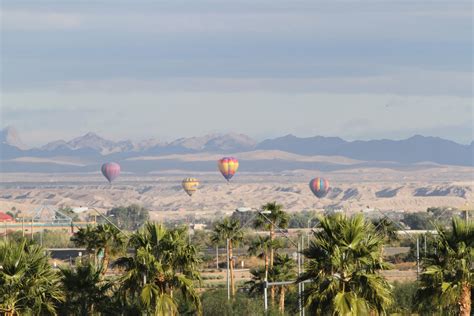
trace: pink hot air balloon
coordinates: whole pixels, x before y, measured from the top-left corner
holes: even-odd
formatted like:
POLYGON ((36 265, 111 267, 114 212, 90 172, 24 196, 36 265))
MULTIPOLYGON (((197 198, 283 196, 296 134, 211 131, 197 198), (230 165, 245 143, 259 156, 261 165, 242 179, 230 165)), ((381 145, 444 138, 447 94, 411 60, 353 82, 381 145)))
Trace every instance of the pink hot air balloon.
POLYGON ((109 182, 110 183, 119 176, 120 172, 121 169, 119 164, 114 162, 107 162, 109 163, 104 163, 101 168, 102 173, 104 176, 109 182))

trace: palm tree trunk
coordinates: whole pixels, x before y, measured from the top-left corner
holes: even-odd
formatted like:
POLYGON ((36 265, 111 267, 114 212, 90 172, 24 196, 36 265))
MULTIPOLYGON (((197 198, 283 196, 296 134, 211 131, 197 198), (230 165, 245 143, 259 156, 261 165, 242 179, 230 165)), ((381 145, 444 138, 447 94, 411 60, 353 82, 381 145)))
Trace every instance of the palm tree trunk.
POLYGON ((16 313, 14 309, 0 309, 0 312, 4 313, 2 315, 8 316, 12 316, 16 314, 14 313, 16 313))
POLYGON ((275 303, 275 287, 273 286, 270 287, 271 301, 271 302, 272 307, 275 303))
POLYGON ((219 270, 219 252, 218 248, 219 250, 218 246, 219 247, 217 243, 216 248, 216 269, 219 270))
POLYGON ((82 303, 82 307, 80 312, 81 316, 87 316, 89 313, 89 308, 88 308, 86 300, 84 299, 82 303))
POLYGON ((274 251, 272 243, 274 238, 274 230, 272 226, 270 229, 270 242, 271 240, 270 249, 270 267, 273 267, 274 259, 274 251))
POLYGON ((463 282, 462 285, 461 291, 460 306, 460 316, 470 316, 471 314, 471 303, 472 305, 471 298, 471 287, 469 283, 470 282, 463 282))
MULTIPOLYGON (((272 225, 270 228, 270 242, 271 240, 270 249, 270 268, 274 267, 273 266, 274 260, 274 251, 272 243, 274 238, 274 230, 272 225)), ((271 305, 273 306, 275 302, 275 287, 273 286, 272 285, 270 289, 271 305)))
POLYGON ((282 286, 280 290, 279 307, 280 313, 283 315, 285 312, 285 286, 282 286))
POLYGON ((102 250, 104 251, 103 255, 102 264, 102 272, 101 270, 102 275, 105 275, 106 271, 107 272, 109 260, 108 250, 109 249, 105 248, 102 250))
POLYGON ((230 270, 230 274, 231 292, 232 296, 236 295, 235 294, 234 274, 234 264, 233 257, 232 244, 232 240, 229 239, 229 254, 230 270))
POLYGON ((266 250, 264 254, 265 266, 265 276, 268 276, 269 264, 268 256, 266 250))

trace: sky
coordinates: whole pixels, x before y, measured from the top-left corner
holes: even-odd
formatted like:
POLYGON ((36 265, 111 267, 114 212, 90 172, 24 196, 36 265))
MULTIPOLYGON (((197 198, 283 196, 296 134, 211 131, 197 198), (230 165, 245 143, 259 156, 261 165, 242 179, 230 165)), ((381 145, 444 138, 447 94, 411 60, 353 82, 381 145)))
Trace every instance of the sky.
POLYGON ((91 131, 111 139, 133 139, 156 138, 164 140, 215 133, 244 133, 258 140, 290 134, 301 136, 338 136, 349 140, 390 138, 401 139, 417 134, 441 137, 468 144, 474 139, 473 66, 473 3, 469 1, 286 1, 277 0, 227 1, 186 0, 180 1, 42 1, 2 0, 1 5, 1 127, 15 126, 26 144, 37 145, 58 139, 69 139, 91 131))

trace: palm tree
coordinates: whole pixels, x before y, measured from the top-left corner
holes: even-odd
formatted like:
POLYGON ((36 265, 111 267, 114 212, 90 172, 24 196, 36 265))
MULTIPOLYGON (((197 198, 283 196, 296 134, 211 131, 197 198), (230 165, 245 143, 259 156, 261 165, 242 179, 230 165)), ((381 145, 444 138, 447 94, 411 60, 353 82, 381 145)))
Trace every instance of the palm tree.
POLYGON ((254 268, 249 271, 251 275, 251 280, 244 283, 247 286, 248 292, 251 295, 260 297, 263 291, 265 279, 265 276, 267 276, 267 281, 271 281, 273 276, 271 275, 271 271, 266 271, 265 267, 260 266, 255 268, 254 268))
POLYGON ((86 247, 88 253, 94 255, 94 260, 101 255, 103 256, 102 260, 100 264, 102 275, 106 272, 109 264, 110 256, 123 252, 123 247, 125 243, 125 237, 115 226, 108 224, 101 224, 94 227, 88 225, 86 228, 81 228, 71 237, 71 241, 75 244, 76 247, 86 247))
POLYGON ((216 265, 216 269, 219 269, 219 247, 223 245, 222 244, 220 240, 215 240, 211 237, 210 241, 210 245, 215 246, 216 254, 216 260, 215 258, 216 265))
MULTIPOLYGON (((276 227, 283 229, 288 227, 289 220, 289 216, 283 209, 283 205, 279 204, 276 202, 269 202, 260 208, 264 211, 270 211, 270 214, 266 215, 259 213, 255 219, 254 224, 255 228, 262 228, 269 231, 270 235, 270 240, 273 241, 274 240, 275 230, 276 227)), ((271 268, 273 267, 274 259, 274 247, 270 247, 269 266, 271 268)), ((271 286, 270 292, 272 304, 274 302, 275 294, 275 288, 271 286)))
POLYGON ((270 267, 269 264, 269 255, 270 249, 275 249, 281 247, 281 239, 276 239, 272 241, 269 236, 263 237, 258 234, 255 239, 251 241, 248 250, 249 255, 256 256, 260 258, 264 259, 264 267, 265 275, 268 275, 270 267))
POLYGON ((5 315, 33 314, 36 315, 55 315, 58 304, 64 300, 64 295, 62 290, 58 273, 54 271, 48 261, 49 257, 46 253, 45 249, 29 241, 23 240, 19 242, 7 241, 0 242, 0 314, 5 315))
POLYGON ((124 273, 120 279, 121 285, 120 292, 124 305, 130 305, 139 300, 146 312, 152 312, 156 315, 177 315, 177 302, 173 294, 175 290, 180 290, 184 297, 192 301, 199 315, 201 311, 201 304, 198 294, 194 285, 194 281, 201 281, 197 268, 200 262, 197 249, 193 245, 189 244, 185 229, 181 228, 170 230, 161 225, 152 223, 146 223, 143 229, 132 235, 129 242, 129 246, 135 249, 133 256, 120 258, 115 261, 114 265, 123 269, 124 273))
MULTIPOLYGON (((294 260, 287 255, 281 255, 277 254, 271 274, 274 276, 275 281, 287 281, 295 279, 297 275, 295 271, 296 264, 294 260)), ((288 287, 287 285, 281 285, 279 288, 280 292, 279 303, 279 309, 281 314, 285 314, 285 294, 288 287)))
POLYGON ((268 274, 269 266, 269 251, 271 247, 271 243, 272 243, 269 236, 265 237, 263 237, 259 235, 257 235, 257 237, 253 240, 251 242, 249 246, 248 251, 249 255, 253 256, 257 256, 264 259, 264 265, 265 273, 268 274))
POLYGON ((220 242, 224 242, 228 240, 228 256, 230 260, 230 277, 231 291, 233 297, 235 294, 234 268, 233 251, 233 245, 237 246, 243 239, 243 232, 241 228, 240 221, 234 218, 226 218, 221 221, 216 223, 214 226, 213 233, 211 237, 212 242, 216 243, 220 242))
MULTIPOLYGON (((250 294, 260 296, 263 289, 266 276, 268 282, 285 281, 294 280, 296 276, 295 268, 296 264, 294 260, 287 255, 283 255, 277 254, 275 258, 275 262, 273 267, 267 271, 267 266, 263 267, 259 267, 250 270, 252 277, 250 281, 246 282, 250 294)), ((288 286, 280 286, 279 289, 279 309, 282 315, 285 311, 285 297, 288 286)))
POLYGON ((202 281, 198 271, 202 262, 200 257, 198 248, 189 242, 188 229, 187 227, 181 227, 169 230, 161 244, 160 250, 163 260, 167 262, 173 266, 175 271, 183 274, 193 280, 202 281))
POLYGON ((420 302, 420 307, 427 306, 436 306, 443 309, 441 313, 465 316, 471 315, 471 293, 474 282, 474 222, 465 222, 454 217, 449 231, 441 227, 437 227, 438 235, 436 242, 436 254, 429 255, 424 261, 425 268, 421 276, 421 285, 417 294, 417 301, 420 302))
POLYGON ((66 296, 65 305, 63 303, 62 312, 68 315, 91 315, 99 311, 105 311, 110 304, 111 300, 111 290, 113 283, 104 280, 102 276, 102 269, 96 267, 90 263, 87 263, 83 265, 82 264, 73 269, 61 269, 62 279, 61 279, 66 296))
MULTIPOLYGON (((275 202, 270 202, 260 207, 264 211, 270 211, 270 214, 266 215, 259 213, 255 219, 255 223, 254 224, 255 228, 262 228, 269 231, 270 235, 270 240, 273 241, 275 234, 275 228, 278 227, 284 229, 288 227, 289 220, 289 216, 283 209, 283 205, 279 204, 275 202), (268 222, 269 219, 272 223, 268 222)), ((270 247, 270 267, 274 266, 273 265, 274 253, 274 249, 270 247)))
POLYGON ((315 234, 308 249, 303 250, 303 254, 307 257, 306 270, 300 277, 299 281, 312 280, 311 285, 305 290, 304 297, 305 305, 309 307, 312 313, 324 315, 328 314, 339 315, 367 315, 371 313, 385 314, 388 306, 392 303, 391 288, 387 281, 376 270, 389 269, 382 259, 381 250, 383 243, 383 237, 375 231, 375 227, 369 222, 365 221, 361 214, 350 218, 339 214, 331 217, 320 218, 319 229, 315 234))

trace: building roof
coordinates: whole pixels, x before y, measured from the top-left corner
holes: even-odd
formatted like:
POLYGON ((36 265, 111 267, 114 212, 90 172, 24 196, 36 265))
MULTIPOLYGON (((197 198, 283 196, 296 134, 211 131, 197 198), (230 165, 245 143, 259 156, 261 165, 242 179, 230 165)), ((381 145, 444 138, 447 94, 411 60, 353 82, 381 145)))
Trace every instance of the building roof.
POLYGON ((11 221, 13 221, 13 217, 5 213, 1 212, 0 213, 0 222, 11 221))

